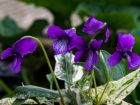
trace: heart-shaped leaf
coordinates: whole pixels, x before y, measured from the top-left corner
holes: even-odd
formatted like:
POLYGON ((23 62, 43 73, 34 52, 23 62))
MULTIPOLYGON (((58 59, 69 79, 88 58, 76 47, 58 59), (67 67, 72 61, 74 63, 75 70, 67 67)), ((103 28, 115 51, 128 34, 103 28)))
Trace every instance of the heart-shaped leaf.
POLYGON ((72 84, 77 81, 81 79, 83 75, 83 70, 84 68, 82 66, 74 64, 74 55, 70 53, 68 53, 64 55, 55 55, 56 64, 55 67, 55 71, 54 71, 57 78, 61 80, 63 80, 68 83, 72 84))
POLYGON ((107 65, 107 61, 110 55, 107 51, 101 50, 99 53, 99 62, 96 64, 95 71, 97 79, 100 84, 103 84, 110 80, 117 80, 121 78, 126 75, 125 70, 125 66, 126 68, 125 64, 126 65, 123 61, 119 64, 112 68, 111 68, 107 65))

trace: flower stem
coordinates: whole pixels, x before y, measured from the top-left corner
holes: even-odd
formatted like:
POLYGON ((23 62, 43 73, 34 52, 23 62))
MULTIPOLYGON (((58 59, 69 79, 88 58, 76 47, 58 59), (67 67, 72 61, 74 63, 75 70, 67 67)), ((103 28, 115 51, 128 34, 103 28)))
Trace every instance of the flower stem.
POLYGON ((22 71, 21 69, 21 74, 24 81, 26 85, 30 85, 30 82, 25 70, 24 68, 22 71))
POLYGON ((106 65, 106 61, 103 59, 103 55, 101 54, 99 57, 101 61, 102 66, 103 66, 106 78, 106 82, 108 82, 110 79, 109 72, 108 74, 108 69, 106 65))
POLYGON ((54 81, 59 94, 63 105, 65 105, 64 100, 61 94, 59 85, 55 75, 53 71, 53 69, 50 63, 50 61, 48 57, 48 54, 47 54, 45 49, 42 43, 38 38, 30 36, 25 36, 22 38, 31 38, 37 41, 40 46, 41 47, 44 54, 45 58, 47 62, 51 73, 54 81))
MULTIPOLYGON (((99 102, 100 105, 100 102, 106 90, 109 83, 109 82, 108 80, 106 84, 106 85, 101 95, 101 97, 100 97, 98 102, 99 102)), ((113 71, 111 71, 111 76, 110 74, 109 81, 111 77, 112 77, 113 71)))
POLYGON ((66 68, 66 77, 68 81, 67 80, 68 92, 70 92, 70 77, 69 73, 70 75, 69 70, 70 72, 68 65, 68 63, 66 59, 66 56, 64 56, 65 60, 64 61, 66 66, 65 70, 66 68))
POLYGON ((93 75, 89 75, 91 76, 90 81, 90 85, 88 91, 89 97, 91 97, 91 89, 93 84, 92 79, 93 81, 92 76, 93 75))
POLYGON ((99 102, 100 105, 100 102, 105 92, 105 90, 106 90, 109 83, 108 81, 100 97, 98 102, 99 102))
POLYGON ((2 79, 0 79, 0 86, 7 94, 11 94, 12 92, 12 90, 6 85, 2 79))
MULTIPOLYGON (((70 56, 69 63, 66 61, 66 63, 67 64, 66 67, 67 74, 68 82, 68 91, 71 92, 71 89, 70 89, 72 82, 72 74, 73 70, 72 72, 73 67, 72 62, 72 52, 70 52, 70 56)), ((65 60, 68 60, 66 58, 65 58, 65 60)))
POLYGON ((92 70, 91 74, 93 78, 94 83, 95 93, 96 105, 98 105, 98 100, 97 87, 96 80, 94 70, 92 70))
POLYGON ((72 50, 70 53, 70 69, 69 67, 70 73, 70 83, 72 83, 72 74, 73 70, 72 72, 73 67, 72 62, 72 50))

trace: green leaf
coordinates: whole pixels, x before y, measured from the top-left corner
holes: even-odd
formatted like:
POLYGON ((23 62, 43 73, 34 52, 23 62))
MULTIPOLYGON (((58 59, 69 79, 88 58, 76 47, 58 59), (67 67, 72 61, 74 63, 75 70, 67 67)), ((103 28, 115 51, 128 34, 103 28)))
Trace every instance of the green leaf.
POLYGON ((91 84, 91 75, 89 75, 86 71, 83 76, 77 83, 76 87, 80 88, 81 90, 88 89, 89 89, 89 88, 91 84))
POLYGON ((65 15, 71 12, 73 9, 75 5, 74 1, 75 2, 76 1, 66 0, 68 1, 64 0, 59 0, 55 1, 51 0, 20 0, 22 1, 33 4, 37 6, 40 6, 45 7, 51 10, 52 11, 58 12, 59 13, 65 15))
POLYGON ((133 105, 124 101, 117 102, 114 100, 109 101, 111 102, 107 102, 107 105, 133 105))
POLYGON ((4 99, 0 99, 0 105, 12 105, 12 104, 15 100, 15 98, 2 98, 4 99))
POLYGON ((136 25, 135 15, 134 17, 133 14, 132 14, 128 12, 113 11, 111 12, 108 11, 108 12, 99 13, 96 17, 99 19, 104 21, 108 23, 111 29, 116 30, 120 29, 127 30, 133 29, 136 25))
POLYGON ((117 80, 121 78, 126 75, 125 70, 126 65, 125 64, 123 61, 119 64, 112 68, 108 67, 107 62, 108 59, 110 55, 107 51, 103 50, 102 49, 99 53, 99 61, 96 65, 95 71, 97 79, 100 84, 103 84, 110 80, 117 80))
POLYGON ((77 81, 81 79, 83 75, 83 69, 84 69, 83 67, 79 65, 75 65, 74 62, 74 55, 69 53, 68 53, 64 55, 55 55, 56 64, 55 67, 55 74, 58 79, 63 80, 68 83, 72 84, 77 81))
MULTIPOLYGON (((21 99, 25 99, 35 97, 44 97, 48 99, 52 99, 57 100, 55 99, 59 98, 59 95, 57 91, 52 90, 39 87, 35 86, 28 85, 26 86, 21 86, 17 87, 14 93, 16 98, 21 99)), ((64 95, 63 93, 62 95, 64 95)))
POLYGON ((23 37, 23 34, 24 30, 19 27, 14 20, 8 17, 6 17, 0 21, 0 42, 2 42, 2 44, 10 46, 8 45, 10 45, 17 39, 19 39, 22 35, 23 37))
MULTIPOLYGON (((140 69, 136 69, 138 70, 132 72, 126 76, 116 81, 111 81, 108 83, 102 86, 97 87, 97 93, 99 97, 100 97, 106 86, 106 89, 102 99, 101 100, 101 104, 106 104, 106 103, 111 101, 112 100, 116 100, 114 101, 118 103, 122 101, 123 101, 123 99, 131 93, 136 87, 140 80, 140 69)), ((47 89, 41 88, 42 87, 30 86, 22 86, 18 87, 15 91, 15 96, 19 99, 23 99, 35 97, 46 97, 48 99, 55 99, 59 98, 59 96, 58 92, 47 89)), ((92 96, 94 100, 95 98, 95 89, 92 89, 92 96)), ((78 88, 74 88, 73 91, 74 92, 79 92, 77 91, 82 92, 76 89, 78 88)), ((66 92, 66 90, 63 90, 62 95, 65 96, 66 96, 64 92, 66 92)), ((88 90, 86 90, 84 88, 83 92, 88 90)))
POLYGON ((30 35, 37 36, 41 36, 42 34, 42 32, 44 29, 48 24, 48 23, 46 20, 42 19, 37 19, 39 20, 35 20, 33 23, 25 33, 25 35, 30 35))
POLYGON ((47 74, 46 77, 48 80, 50 84, 50 89, 54 88, 53 87, 53 79, 52 74, 47 74))
POLYGON ((120 29, 129 30, 134 28, 135 27, 138 20, 138 19, 140 12, 139 13, 140 9, 139 8, 128 6, 123 6, 112 4, 110 6, 108 2, 108 4, 101 2, 96 1, 94 2, 87 2, 81 3, 77 6, 76 10, 76 14, 77 12, 82 18, 86 16, 97 16, 95 17, 103 21, 107 22, 111 30, 112 29, 116 30, 120 29))
POLYGON ((0 21, 0 36, 5 37, 13 37, 18 34, 21 34, 23 31, 23 29, 22 29, 17 25, 15 21, 8 17, 5 17, 4 19, 0 21))
POLYGON ((48 80, 50 83, 51 85, 53 81, 52 74, 47 74, 46 76, 48 80))
POLYGON ((31 99, 17 99, 13 97, 13 98, 4 98, 0 100, 0 105, 34 105, 34 104, 37 104, 37 105, 39 104, 39 105, 41 104, 42 105, 42 104, 45 104, 48 103, 47 105, 52 105, 52 104, 49 104, 48 100, 42 97, 38 97, 36 98, 39 102, 36 102, 36 100, 33 99, 32 97, 31 99), (40 103, 40 104, 39 103, 40 103))
POLYGON ((139 55, 140 53, 140 46, 139 48, 140 42, 140 35, 139 37, 140 33, 140 20, 139 22, 138 20, 137 25, 133 30, 131 30, 132 35, 135 37, 136 42, 134 47, 134 51, 136 51, 139 55))
POLYGON ((87 16, 91 16, 91 15, 95 16, 96 15, 102 11, 99 4, 95 3, 80 3, 77 7, 76 9, 76 13, 80 15, 82 17, 87 16))
POLYGON ((27 100, 25 99, 17 99, 11 104, 14 105, 21 105, 27 100))
MULTIPOLYGON (((98 95, 100 97, 105 87, 106 87, 106 88, 105 92, 101 101, 101 103, 106 103, 108 101, 115 100, 115 102, 120 102, 134 90, 138 84, 140 80, 140 69, 136 69, 138 70, 132 72, 124 77, 116 81, 111 81, 108 83, 102 86, 97 87, 98 95)), ((93 98, 95 98, 95 88, 93 91, 93 98)))
POLYGON ((134 91, 133 90, 132 96, 135 102, 135 103, 139 105, 140 103, 140 93, 139 95, 140 91, 140 82, 134 91))

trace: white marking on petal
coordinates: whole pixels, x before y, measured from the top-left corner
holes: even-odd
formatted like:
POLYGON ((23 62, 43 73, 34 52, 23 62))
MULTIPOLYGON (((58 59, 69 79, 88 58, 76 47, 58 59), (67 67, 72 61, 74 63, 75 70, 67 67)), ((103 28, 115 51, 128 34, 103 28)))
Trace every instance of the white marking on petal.
POLYGON ((60 39, 62 40, 58 40, 53 43, 53 47, 55 51, 56 54, 63 54, 67 53, 68 49, 67 46, 68 48, 68 40, 66 39, 60 39))

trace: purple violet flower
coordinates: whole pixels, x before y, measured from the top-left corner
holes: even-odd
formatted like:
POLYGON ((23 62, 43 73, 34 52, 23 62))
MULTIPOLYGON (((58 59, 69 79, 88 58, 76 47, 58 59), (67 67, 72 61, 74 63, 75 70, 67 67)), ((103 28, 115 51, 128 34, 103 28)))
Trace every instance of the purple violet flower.
POLYGON ((95 39, 91 40, 91 41, 88 46, 85 41, 82 37, 80 38, 79 39, 79 40, 77 44, 76 43, 78 51, 76 52, 74 61, 76 62, 80 61, 80 60, 85 54, 86 58, 86 59, 84 63, 84 67, 85 67, 87 71, 89 71, 93 70, 94 66, 98 61, 99 60, 98 55, 98 51, 100 48, 103 42, 103 40, 97 40, 95 39))
POLYGON ((90 35, 94 35, 102 30, 106 31, 105 32, 106 39, 105 40, 105 44, 107 42, 110 36, 110 31, 107 26, 107 23, 103 22, 98 20, 92 16, 85 22, 84 27, 82 31, 90 35))
POLYGON ((118 64, 119 64, 119 63, 123 57, 124 58, 127 59, 128 63, 128 69, 134 69, 139 67, 140 65, 140 58, 136 53, 132 52, 132 49, 135 43, 135 38, 130 34, 124 34, 124 35, 120 33, 119 33, 118 37, 118 41, 117 45, 116 50, 109 58, 108 60, 108 64, 111 68, 112 67, 118 64))
POLYGON ((12 57, 12 61, 9 65, 9 66, 13 73, 19 73, 19 72, 21 68, 21 64, 22 64, 24 59, 23 59, 25 55, 27 55, 34 52, 36 50, 37 46, 37 45, 36 41, 31 38, 26 38, 19 40, 14 43, 11 48, 8 48, 2 52, 1 56, 1 60, 4 60, 10 57, 12 57))
POLYGON ((53 48, 55 52, 55 54, 67 54, 65 53, 69 52, 74 49, 75 45, 75 41, 78 41, 79 36, 77 35, 75 29, 71 28, 71 29, 64 30, 62 29, 58 26, 52 25, 54 26, 49 26, 48 30, 48 34, 50 38, 55 39, 56 39, 53 43, 53 48))

